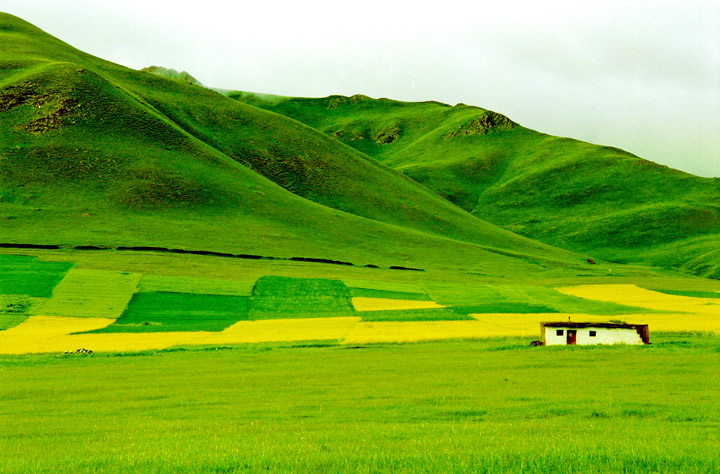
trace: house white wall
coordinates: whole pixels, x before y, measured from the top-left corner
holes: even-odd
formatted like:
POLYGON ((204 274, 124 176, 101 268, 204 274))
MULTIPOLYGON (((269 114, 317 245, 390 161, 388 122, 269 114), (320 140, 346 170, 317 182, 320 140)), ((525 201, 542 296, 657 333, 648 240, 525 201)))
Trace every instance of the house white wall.
POLYGON ((567 345, 567 330, 577 330, 576 344, 580 345, 603 344, 643 344, 641 337, 635 329, 629 328, 596 328, 592 327, 584 328, 560 327, 545 327, 545 345, 567 345), (590 337, 590 331, 595 331, 596 336, 590 337), (562 335, 557 335, 557 330, 562 330, 562 335))

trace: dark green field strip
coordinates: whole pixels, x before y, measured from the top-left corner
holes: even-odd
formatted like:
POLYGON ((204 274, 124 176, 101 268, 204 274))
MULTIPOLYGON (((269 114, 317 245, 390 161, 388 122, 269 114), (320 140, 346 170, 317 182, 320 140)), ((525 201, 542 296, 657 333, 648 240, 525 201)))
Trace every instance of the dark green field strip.
POLYGON ((45 298, 29 297, 25 295, 6 295, 0 294, 0 330, 8 329, 18 325, 26 319, 34 308, 48 300, 45 298))
POLYGON ((28 316, 26 313, 16 314, 18 313, 4 313, 0 312, 0 331, 12 328, 20 324, 26 320, 28 316))
POLYGON ((113 325, 94 332, 156 332, 179 331, 220 331, 237 322, 248 318, 248 307, 249 297, 180 293, 159 292, 135 293, 127 309, 119 319, 113 325))
POLYGON ((391 299, 408 300, 431 301, 430 297, 426 294, 420 293, 415 293, 401 292, 360 288, 349 288, 352 297, 384 298, 391 299))
POLYGON ((72 263, 39 261, 34 257, 7 255, 0 255, 0 294, 28 295, 34 297, 49 297, 52 293, 53 288, 58 284, 73 265, 72 263))
POLYGON ((355 314, 350 301, 351 293, 341 280, 292 278, 271 276, 263 276, 257 280, 251 300, 250 319, 303 318, 347 316, 355 314))
POLYGON ((425 286, 431 298, 439 304, 451 307, 460 312, 477 313, 578 313, 606 315, 659 312, 654 310, 623 305, 615 303, 591 300, 563 294, 552 288, 533 285, 456 285, 444 283, 426 282, 425 286))
POLYGON ((385 311, 365 311, 360 314, 363 321, 429 321, 452 320, 471 320, 472 318, 461 312, 457 312, 447 308, 431 308, 429 309, 399 310, 385 311))
POLYGON ((696 298, 709 298, 720 299, 720 292, 705 291, 665 290, 660 290, 648 288, 647 289, 661 293, 670 295, 679 296, 691 297, 696 298))
POLYGON ((498 302, 496 303, 489 303, 473 305, 452 307, 452 310, 462 314, 485 313, 558 313, 557 309, 551 307, 519 302, 498 302))

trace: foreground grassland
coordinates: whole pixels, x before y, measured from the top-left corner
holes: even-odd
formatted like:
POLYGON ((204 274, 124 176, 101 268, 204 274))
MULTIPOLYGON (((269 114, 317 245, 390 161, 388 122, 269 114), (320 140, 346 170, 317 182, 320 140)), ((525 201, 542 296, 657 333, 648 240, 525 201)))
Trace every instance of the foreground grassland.
POLYGON ((380 472, 413 473, 617 473, 707 473, 720 471, 720 405, 716 402, 720 383, 720 339, 716 336, 657 335, 651 347, 529 348, 524 338, 359 347, 255 345, 149 353, 132 356, 0 356, 0 450, 3 454, 0 473, 204 473, 227 472, 315 473, 380 472))

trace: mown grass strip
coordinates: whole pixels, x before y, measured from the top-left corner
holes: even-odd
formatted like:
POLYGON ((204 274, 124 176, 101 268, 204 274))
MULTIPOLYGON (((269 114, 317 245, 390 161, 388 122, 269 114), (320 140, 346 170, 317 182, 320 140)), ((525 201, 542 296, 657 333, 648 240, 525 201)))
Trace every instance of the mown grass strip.
POLYGON ((463 314, 482 313, 509 313, 513 314, 520 313, 557 313, 558 311, 554 308, 539 305, 520 302, 499 302, 495 303, 489 303, 465 306, 456 306, 451 308, 455 311, 463 314))
POLYGON ((161 292, 192 293, 210 295, 245 296, 251 296, 254 285, 254 281, 223 280, 183 277, 155 275, 143 275, 139 284, 139 292, 161 292))
POLYGON ((655 289, 649 288, 649 290, 669 295, 679 296, 683 296, 697 298, 707 298, 720 299, 720 292, 708 291, 677 290, 655 289))
POLYGON ((382 280, 343 279, 344 284, 352 290, 359 289, 364 289, 386 291, 413 294, 424 294, 426 293, 419 284, 408 282, 402 282, 382 280))
POLYGON ((431 301, 430 297, 426 293, 403 292, 373 289, 363 288, 350 288, 350 293, 352 297, 378 298, 404 300, 431 301))
POLYGON ((352 300, 353 307, 359 312, 385 311, 402 310, 429 309, 436 309, 444 307, 432 301, 424 300, 407 300, 383 298, 353 297, 352 300))
POLYGON ((398 310, 390 311, 369 311, 360 313, 363 321, 440 321, 467 320, 473 319, 469 316, 452 310, 448 308, 432 308, 430 309, 398 310))

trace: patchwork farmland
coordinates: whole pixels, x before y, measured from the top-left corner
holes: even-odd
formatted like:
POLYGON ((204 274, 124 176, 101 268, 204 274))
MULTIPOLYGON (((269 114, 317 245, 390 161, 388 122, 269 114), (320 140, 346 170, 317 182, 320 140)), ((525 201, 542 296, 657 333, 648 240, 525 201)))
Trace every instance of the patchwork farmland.
POLYGON ((263 275, 240 280, 201 278, 81 268, 32 256, 0 255, 2 295, 0 313, 0 353, 15 354, 44 352, 59 353, 84 348, 96 352, 159 349, 176 346, 232 344, 290 341, 325 341, 339 345, 412 342, 448 339, 476 339, 496 337, 537 338, 540 321, 561 320, 646 323, 656 332, 720 333, 720 297, 709 291, 686 296, 644 288, 631 284, 600 284, 565 286, 544 286, 517 284, 440 284, 420 278, 403 282, 333 278, 311 278, 263 275))

